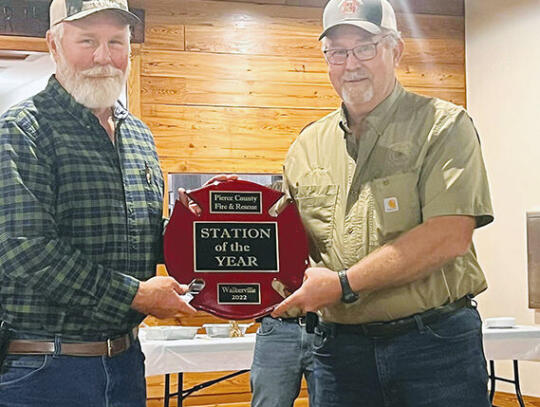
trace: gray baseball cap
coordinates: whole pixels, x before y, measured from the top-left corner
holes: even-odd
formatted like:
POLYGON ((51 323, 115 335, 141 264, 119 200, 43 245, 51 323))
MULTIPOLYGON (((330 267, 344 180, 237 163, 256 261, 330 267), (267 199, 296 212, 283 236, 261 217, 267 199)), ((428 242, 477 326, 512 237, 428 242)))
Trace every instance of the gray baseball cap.
POLYGON ((373 34, 377 34, 381 33, 381 28, 397 31, 397 26, 395 13, 390 3, 386 0, 330 0, 325 7, 323 15, 323 26, 324 30, 320 36, 319 40, 326 36, 331 29, 340 25, 353 25, 365 30, 373 34))
POLYGON ((78 20, 100 11, 109 10, 113 10, 124 16, 129 24, 135 24, 141 21, 135 14, 129 12, 127 0, 53 0, 50 6, 50 27, 64 21, 71 21, 78 20))

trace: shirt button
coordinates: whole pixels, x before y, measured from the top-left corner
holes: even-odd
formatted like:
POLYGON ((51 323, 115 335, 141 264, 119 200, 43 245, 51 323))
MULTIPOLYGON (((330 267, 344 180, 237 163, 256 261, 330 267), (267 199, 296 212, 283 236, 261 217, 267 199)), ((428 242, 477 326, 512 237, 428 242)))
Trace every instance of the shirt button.
POLYGON ((352 234, 354 231, 355 230, 351 227, 349 228, 348 228, 347 232, 348 234, 352 234))
POLYGON ((389 183, 389 182, 386 178, 383 182, 383 185, 388 185, 389 183))

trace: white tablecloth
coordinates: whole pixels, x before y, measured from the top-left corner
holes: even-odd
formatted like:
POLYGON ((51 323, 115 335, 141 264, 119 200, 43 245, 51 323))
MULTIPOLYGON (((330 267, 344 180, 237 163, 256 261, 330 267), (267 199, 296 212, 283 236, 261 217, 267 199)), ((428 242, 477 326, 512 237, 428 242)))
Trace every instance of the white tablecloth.
POLYGON ((205 335, 197 335, 194 339, 150 341, 144 339, 144 329, 141 329, 141 346, 146 358, 145 366, 146 370, 146 376, 160 375, 169 373, 188 372, 203 372, 237 370, 249 369, 251 365, 255 342, 255 334, 251 334, 238 338, 210 338, 205 335))
POLYGON ((483 333, 484 347, 486 359, 491 360, 517 360, 540 361, 540 327, 532 326, 516 326, 512 328, 484 328, 483 333))
MULTIPOLYGON (((255 334, 249 334, 241 338, 209 338, 205 335, 199 335, 194 339, 183 340, 149 341, 144 339, 144 329, 141 329, 141 345, 146 357, 146 376, 183 372, 198 372, 221 371, 250 369, 255 342, 255 334)), ((525 360, 540 361, 540 327, 528 326, 515 326, 517 327, 504 329, 488 328, 483 329, 485 355, 488 360, 525 360)))

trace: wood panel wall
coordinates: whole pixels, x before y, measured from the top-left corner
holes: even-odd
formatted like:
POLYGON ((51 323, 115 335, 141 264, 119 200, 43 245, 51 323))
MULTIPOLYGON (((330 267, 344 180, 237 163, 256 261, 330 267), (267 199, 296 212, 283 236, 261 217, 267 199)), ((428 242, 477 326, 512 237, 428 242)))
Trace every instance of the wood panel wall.
MULTIPOLYGON (((329 82, 318 36, 321 31, 321 18, 325 0, 257 0, 235 1, 189 0, 130 0, 131 6, 146 9, 146 42, 133 51, 131 86, 131 110, 138 113, 153 131, 164 172, 224 172, 279 173, 287 149, 303 127, 335 109, 340 102, 329 82)), ((397 0, 392 2, 397 12, 398 23, 406 44, 405 53, 398 71, 398 76, 404 87, 422 94, 440 97, 465 106, 464 25, 463 0, 397 0)), ((249 406, 249 375, 243 375, 195 394, 185 401, 185 405, 224 405, 249 406)), ((199 312, 194 318, 163 321, 148 319, 148 324, 170 324, 199 325, 215 318, 199 312)), ((149 378, 149 405, 158 405, 163 392, 163 377, 149 378)), ((186 386, 217 377, 222 373, 206 374, 184 374, 186 386)), ((307 405, 305 385, 296 406, 307 405)))
MULTIPOLYGON (((321 30, 322 7, 304 7, 301 0, 290 6, 282 0, 277 4, 200 0, 165 0, 159 1, 131 0, 132 6, 146 9, 146 40, 140 51, 141 116, 154 131, 162 164, 166 172, 239 172, 280 173, 283 158, 292 140, 305 125, 335 109, 339 101, 329 82, 317 37, 321 30)), ((404 86, 423 94, 439 96, 461 104, 465 103, 464 46, 464 20, 460 1, 435 0, 431 1, 395 1, 400 28, 406 43, 406 52, 397 74, 404 86)), ((319 3, 312 0, 305 3, 311 5, 319 3)))

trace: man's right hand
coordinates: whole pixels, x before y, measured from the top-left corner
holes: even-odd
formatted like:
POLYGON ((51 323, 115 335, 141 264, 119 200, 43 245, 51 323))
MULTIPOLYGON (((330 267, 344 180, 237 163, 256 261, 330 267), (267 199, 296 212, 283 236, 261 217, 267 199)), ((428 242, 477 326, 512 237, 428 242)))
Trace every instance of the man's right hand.
POLYGON ((157 276, 145 281, 140 282, 139 288, 131 304, 131 308, 141 313, 154 316, 161 319, 175 317, 181 314, 194 314, 196 310, 179 296, 188 292, 188 286, 180 284, 173 277, 157 276))

